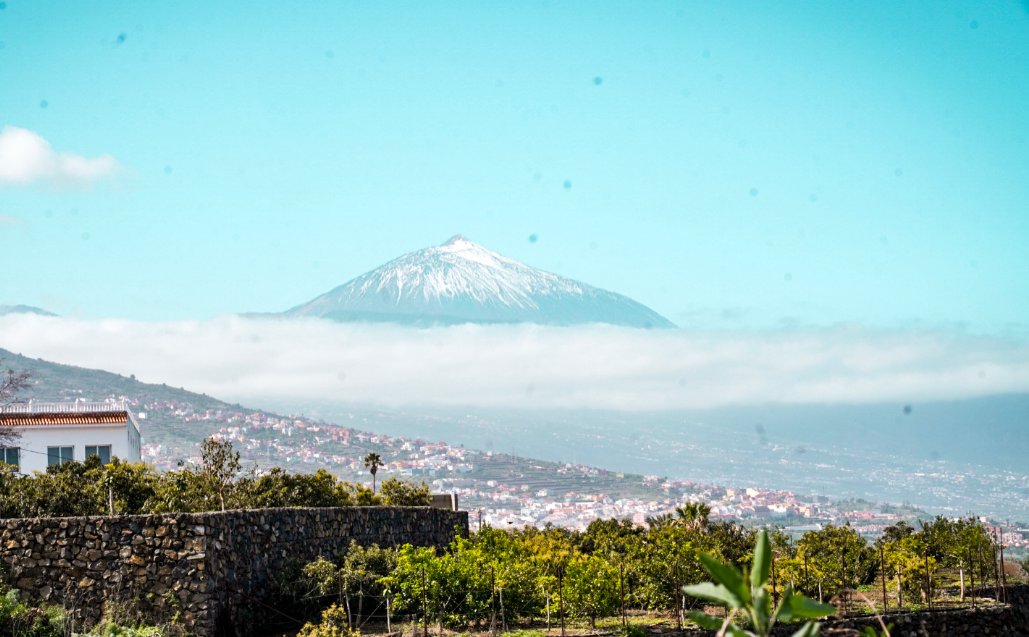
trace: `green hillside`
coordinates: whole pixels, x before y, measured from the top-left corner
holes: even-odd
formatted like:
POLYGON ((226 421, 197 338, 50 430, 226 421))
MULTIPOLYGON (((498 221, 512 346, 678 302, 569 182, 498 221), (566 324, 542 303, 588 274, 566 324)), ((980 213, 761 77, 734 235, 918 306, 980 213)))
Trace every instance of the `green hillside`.
MULTIPOLYGON (((52 401, 123 399, 138 416, 143 437, 144 459, 165 470, 198 456, 198 442, 214 433, 232 439, 243 460, 260 469, 278 465, 297 472, 325 468, 343 479, 367 479, 363 458, 369 452, 379 453, 387 465, 381 474, 431 482, 438 488, 466 491, 463 502, 474 507, 482 497, 509 499, 543 490, 553 499, 598 497, 635 498, 673 503, 681 500, 683 494, 660 488, 657 481, 637 475, 617 473, 589 467, 527 459, 507 454, 475 451, 442 443, 374 433, 297 416, 284 416, 231 404, 181 388, 139 382, 132 377, 29 358, 0 348, 1 367, 31 373, 31 388, 18 398, 52 401)), ((379 418, 394 418, 398 415, 358 410, 348 416, 351 421, 371 425, 379 418)))
POLYGON ((146 444, 165 444, 181 450, 190 449, 199 441, 218 430, 213 422, 187 422, 183 415, 209 410, 241 410, 240 405, 232 406, 208 396, 161 384, 150 384, 109 372, 53 363, 16 354, 0 348, 0 361, 3 367, 30 373, 31 389, 18 396, 19 400, 72 401, 79 399, 89 401, 114 398, 123 400, 146 415, 140 423, 146 444))

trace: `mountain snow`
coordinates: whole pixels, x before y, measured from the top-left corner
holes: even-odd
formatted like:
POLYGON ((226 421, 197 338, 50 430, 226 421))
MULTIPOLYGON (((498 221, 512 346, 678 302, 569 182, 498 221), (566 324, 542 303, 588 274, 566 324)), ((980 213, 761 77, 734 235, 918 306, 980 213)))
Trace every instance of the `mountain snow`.
POLYGON ((626 297, 531 267, 491 251, 457 234, 445 243, 406 254, 284 313, 295 316, 316 316, 345 321, 382 321, 423 324, 446 323, 505 323, 526 322, 563 325, 586 323, 606 323, 639 327, 672 327, 671 323, 648 308, 626 297))

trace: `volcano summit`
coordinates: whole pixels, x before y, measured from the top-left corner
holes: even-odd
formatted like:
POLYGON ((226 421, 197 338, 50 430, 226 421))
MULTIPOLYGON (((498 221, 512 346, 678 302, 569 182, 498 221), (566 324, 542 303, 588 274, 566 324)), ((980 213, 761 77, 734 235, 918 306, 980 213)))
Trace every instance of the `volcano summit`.
POLYGON ((313 316, 342 321, 388 322, 423 325, 473 323, 533 323, 555 325, 601 323, 644 328, 674 327, 672 323, 649 308, 624 296, 531 267, 491 251, 457 234, 445 243, 406 254, 350 281, 306 303, 285 311, 284 316, 313 316))

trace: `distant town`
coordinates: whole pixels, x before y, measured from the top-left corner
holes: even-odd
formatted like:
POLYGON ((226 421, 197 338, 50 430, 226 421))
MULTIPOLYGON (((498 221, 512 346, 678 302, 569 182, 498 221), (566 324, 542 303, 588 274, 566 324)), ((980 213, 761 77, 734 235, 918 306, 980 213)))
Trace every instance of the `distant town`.
MULTIPOLYGON (((570 463, 560 464, 525 459, 499 453, 478 451, 441 442, 370 433, 297 416, 285 417, 247 409, 204 409, 179 401, 145 403, 129 401, 139 411, 144 429, 143 459, 162 469, 172 469, 195 454, 177 438, 172 443, 147 440, 147 420, 174 420, 232 442, 257 473, 275 466, 307 471, 323 467, 345 480, 367 481, 369 477, 362 460, 366 452, 380 453, 386 463, 379 473, 427 483, 434 492, 457 493, 461 507, 471 512, 472 528, 486 524, 499 528, 553 525, 584 530, 593 520, 605 518, 629 519, 643 526, 648 518, 670 513, 686 501, 701 501, 711 506, 711 518, 739 520, 748 524, 777 526, 794 536, 827 525, 851 524, 862 536, 874 540, 889 525, 932 516, 914 507, 883 505, 861 500, 834 502, 830 498, 752 486, 731 487, 649 475, 641 476, 570 463)), ((998 532, 1014 555, 1029 553, 1029 529, 1024 524, 983 519, 998 532)))

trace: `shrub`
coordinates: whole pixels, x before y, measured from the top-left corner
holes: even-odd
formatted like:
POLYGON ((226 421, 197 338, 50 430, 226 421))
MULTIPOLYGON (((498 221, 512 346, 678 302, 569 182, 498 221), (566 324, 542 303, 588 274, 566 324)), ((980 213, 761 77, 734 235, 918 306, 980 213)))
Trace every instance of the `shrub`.
POLYGON ((296 637, 360 637, 360 631, 349 629, 346 610, 334 603, 322 613, 321 620, 318 624, 306 623, 298 633, 296 637))

